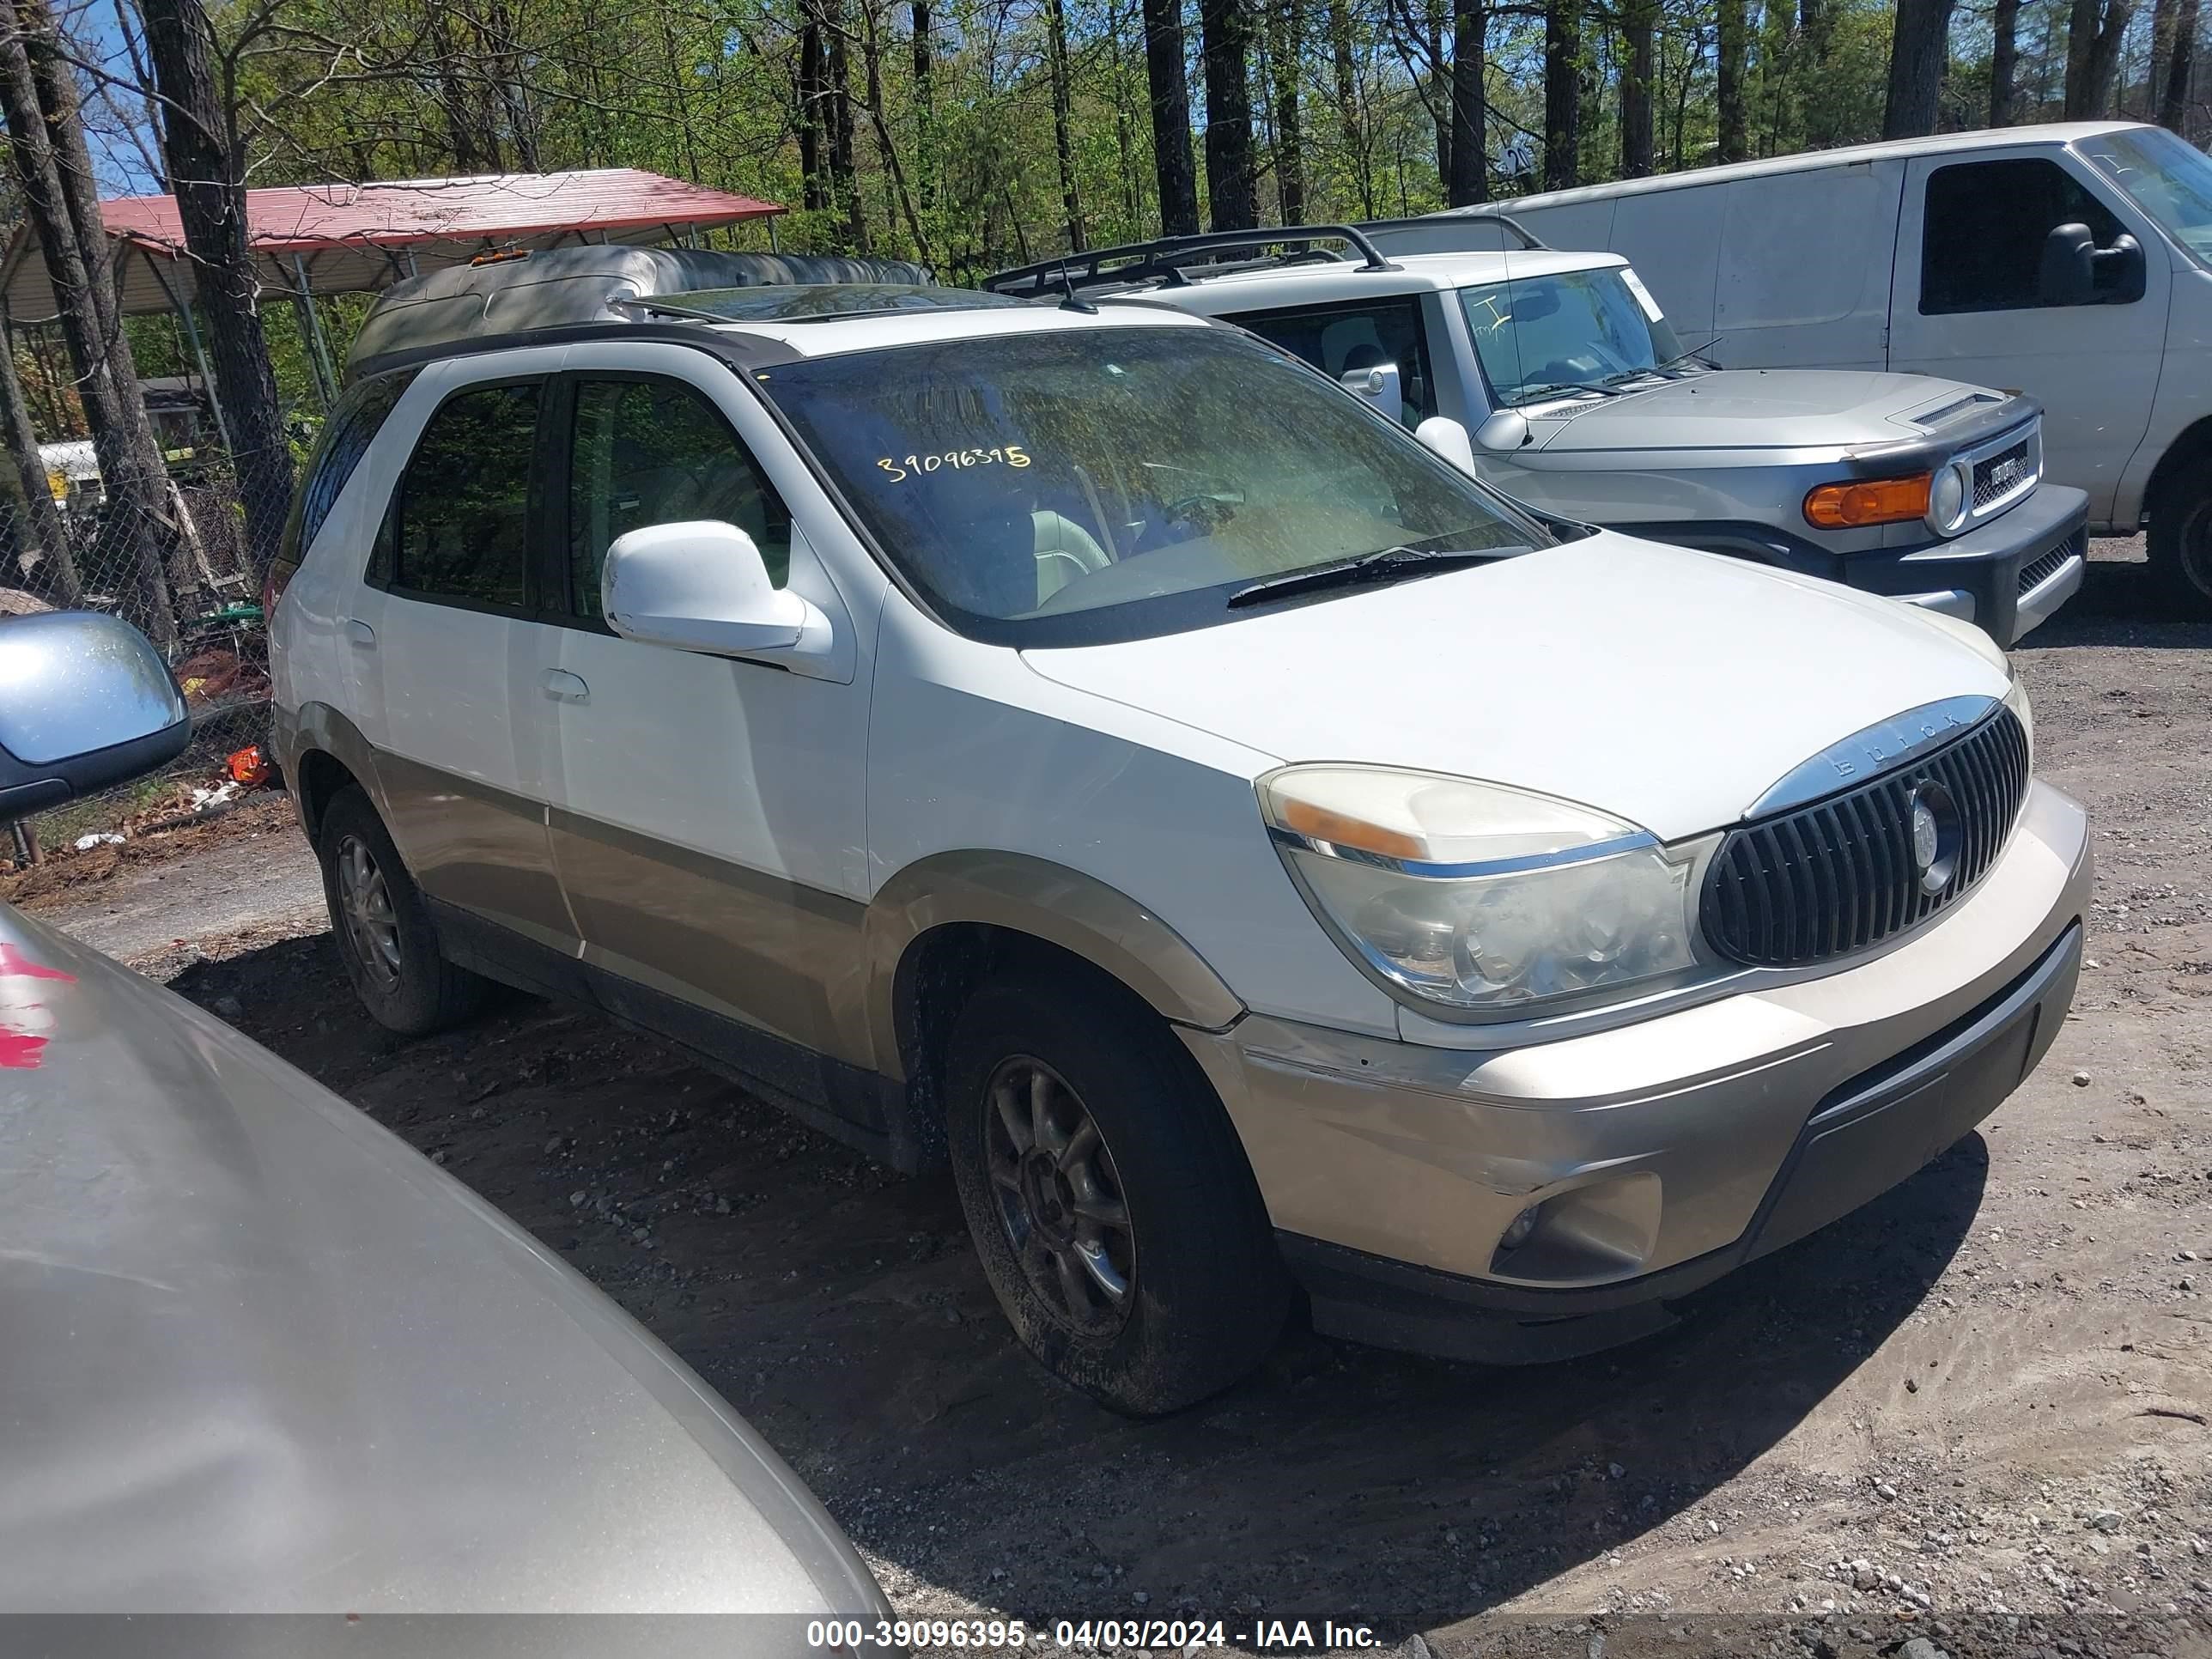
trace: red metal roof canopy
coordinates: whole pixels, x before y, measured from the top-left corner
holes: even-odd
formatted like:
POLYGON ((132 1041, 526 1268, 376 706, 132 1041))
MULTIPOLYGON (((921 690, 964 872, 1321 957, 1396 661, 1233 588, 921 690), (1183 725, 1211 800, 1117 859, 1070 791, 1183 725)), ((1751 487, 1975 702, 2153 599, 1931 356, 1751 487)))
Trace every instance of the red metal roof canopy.
MULTIPOLYGON (((558 246, 565 241, 650 244, 680 240, 689 233, 781 214, 779 205, 629 167, 574 172, 258 188, 246 191, 248 234, 268 288, 297 291, 302 272, 315 294, 373 291, 419 270, 465 262, 489 250, 558 246)), ((106 233, 117 243, 124 308, 128 313, 161 312, 191 294, 177 203, 165 195, 108 199, 100 204, 106 233)), ((18 233, 3 264, 8 313, 21 321, 52 317, 57 308, 35 239, 27 229, 18 233)))

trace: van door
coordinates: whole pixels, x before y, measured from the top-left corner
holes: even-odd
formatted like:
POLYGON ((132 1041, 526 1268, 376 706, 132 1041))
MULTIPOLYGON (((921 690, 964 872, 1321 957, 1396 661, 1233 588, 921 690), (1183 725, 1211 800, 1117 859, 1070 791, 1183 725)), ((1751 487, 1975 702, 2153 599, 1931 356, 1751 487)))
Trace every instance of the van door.
POLYGON ((424 373, 422 388, 439 399, 416 441, 375 538, 366 579, 343 625, 353 667, 357 720, 374 752, 390 832, 410 873, 426 895, 556 951, 574 951, 574 934, 553 869, 540 787, 545 733, 525 717, 542 636, 534 561, 538 418, 555 352, 441 366, 424 373))
MULTIPOLYGON (((1739 178, 1711 193, 1727 203, 1716 276, 1711 326, 1715 359, 1730 368, 1802 365, 1869 369, 1883 368, 1893 267, 1891 233, 1897 222, 1903 169, 1898 162, 1861 162, 1739 178)), ((1666 304, 1668 295, 1648 269, 1642 273, 1666 304)), ((1675 318, 1678 333, 1691 325, 1686 318, 1675 318)), ((1686 346, 1706 337, 1684 334, 1686 346)))
POLYGON ((2033 395, 2044 404, 2045 475, 2089 492, 2092 525, 2110 523, 2117 487, 2148 426, 2163 355, 2172 275, 2163 244, 2137 213, 2063 149, 2023 148, 1920 157, 1910 162, 1892 292, 1889 366, 2033 395), (2140 293, 2103 283, 2087 304, 2062 303, 2045 293, 2042 272, 2049 234, 2067 223, 2087 225, 2098 248, 2110 248, 2123 232, 2134 236, 2146 253, 2140 293))
POLYGON ((866 888, 864 815, 868 690, 866 650, 844 599, 786 503, 802 489, 827 507, 769 417, 719 360, 678 344, 635 342, 574 348, 560 384, 559 551, 569 615, 538 704, 558 727, 550 819, 556 861, 582 934, 598 995, 616 1010, 739 1066, 793 1104, 837 1107, 846 1083, 833 1068, 868 1065, 852 1037, 866 888), (601 617, 600 580, 608 545, 629 530, 685 520, 723 520, 746 531, 763 552, 773 580, 803 593, 830 619, 831 657, 796 669, 647 645, 616 636, 601 617), (781 482, 760 462, 763 452, 785 464, 781 482))

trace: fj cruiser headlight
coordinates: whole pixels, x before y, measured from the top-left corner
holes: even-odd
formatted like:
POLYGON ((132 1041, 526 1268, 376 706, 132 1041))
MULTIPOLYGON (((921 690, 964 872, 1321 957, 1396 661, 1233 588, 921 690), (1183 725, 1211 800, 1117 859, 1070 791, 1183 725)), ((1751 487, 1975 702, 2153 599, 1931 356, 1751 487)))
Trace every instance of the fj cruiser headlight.
POLYGON ((1709 844, 1670 850, 1638 827, 1587 807, 1507 787, 1425 773, 1346 763, 1285 767, 1258 781, 1261 810, 1284 858, 1318 916, 1354 961, 1390 986, 1452 1009, 1507 1013, 1571 999, 1599 1000, 1696 968, 1696 872, 1709 844))
POLYGON ((1933 473, 1925 522, 1938 535, 1949 536, 1964 526, 1970 498, 1970 482, 1964 465, 1954 463, 1933 473))

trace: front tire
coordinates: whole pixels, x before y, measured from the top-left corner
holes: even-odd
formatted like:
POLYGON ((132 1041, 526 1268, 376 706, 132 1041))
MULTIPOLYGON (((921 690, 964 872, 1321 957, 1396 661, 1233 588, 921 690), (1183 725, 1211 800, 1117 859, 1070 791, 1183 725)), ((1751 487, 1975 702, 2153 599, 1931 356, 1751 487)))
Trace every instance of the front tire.
POLYGON ((1291 1302, 1291 1286, 1242 1146, 1207 1082, 1158 1017, 1119 987, 1072 972, 1046 971, 988 981, 973 994, 951 1030, 944 1075, 949 1148, 963 1208, 992 1290, 1023 1344, 1050 1370, 1116 1411, 1145 1417, 1177 1411, 1241 1380, 1264 1360, 1279 1337, 1291 1302))
POLYGON ((2166 599, 2168 612, 2179 620, 2212 620, 2212 452, 2204 452, 2159 493, 2151 505, 2148 552, 2152 572, 2166 599))
POLYGON ((481 1008, 490 982, 444 959, 428 908, 366 793, 355 784, 338 791, 325 809, 317 842, 332 927, 349 980, 368 1012, 389 1030, 410 1036, 432 1034, 462 1023, 481 1008))

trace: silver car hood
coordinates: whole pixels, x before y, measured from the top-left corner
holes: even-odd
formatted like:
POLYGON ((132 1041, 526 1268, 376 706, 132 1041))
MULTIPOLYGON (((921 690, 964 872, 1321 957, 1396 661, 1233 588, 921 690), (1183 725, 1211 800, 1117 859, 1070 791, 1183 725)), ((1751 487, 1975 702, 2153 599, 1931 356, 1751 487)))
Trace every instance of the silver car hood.
POLYGON ((1845 448, 1921 438, 2002 401, 1998 394, 1952 381, 1883 372, 1741 369, 1707 371, 1617 395, 1530 412, 1534 448, 1545 452, 1845 448))
MULTIPOLYGON (((473 1194, 324 1088, 173 994, 0 906, 0 1609, 10 1613, 722 1613, 876 1616, 886 1605, 863 1564, 797 1476, 694 1373, 589 1284, 473 1194)), ((606 1652, 607 1631, 545 1626, 536 1652, 606 1652)), ((442 1627, 438 1651, 474 1650, 460 1626, 442 1627)))

